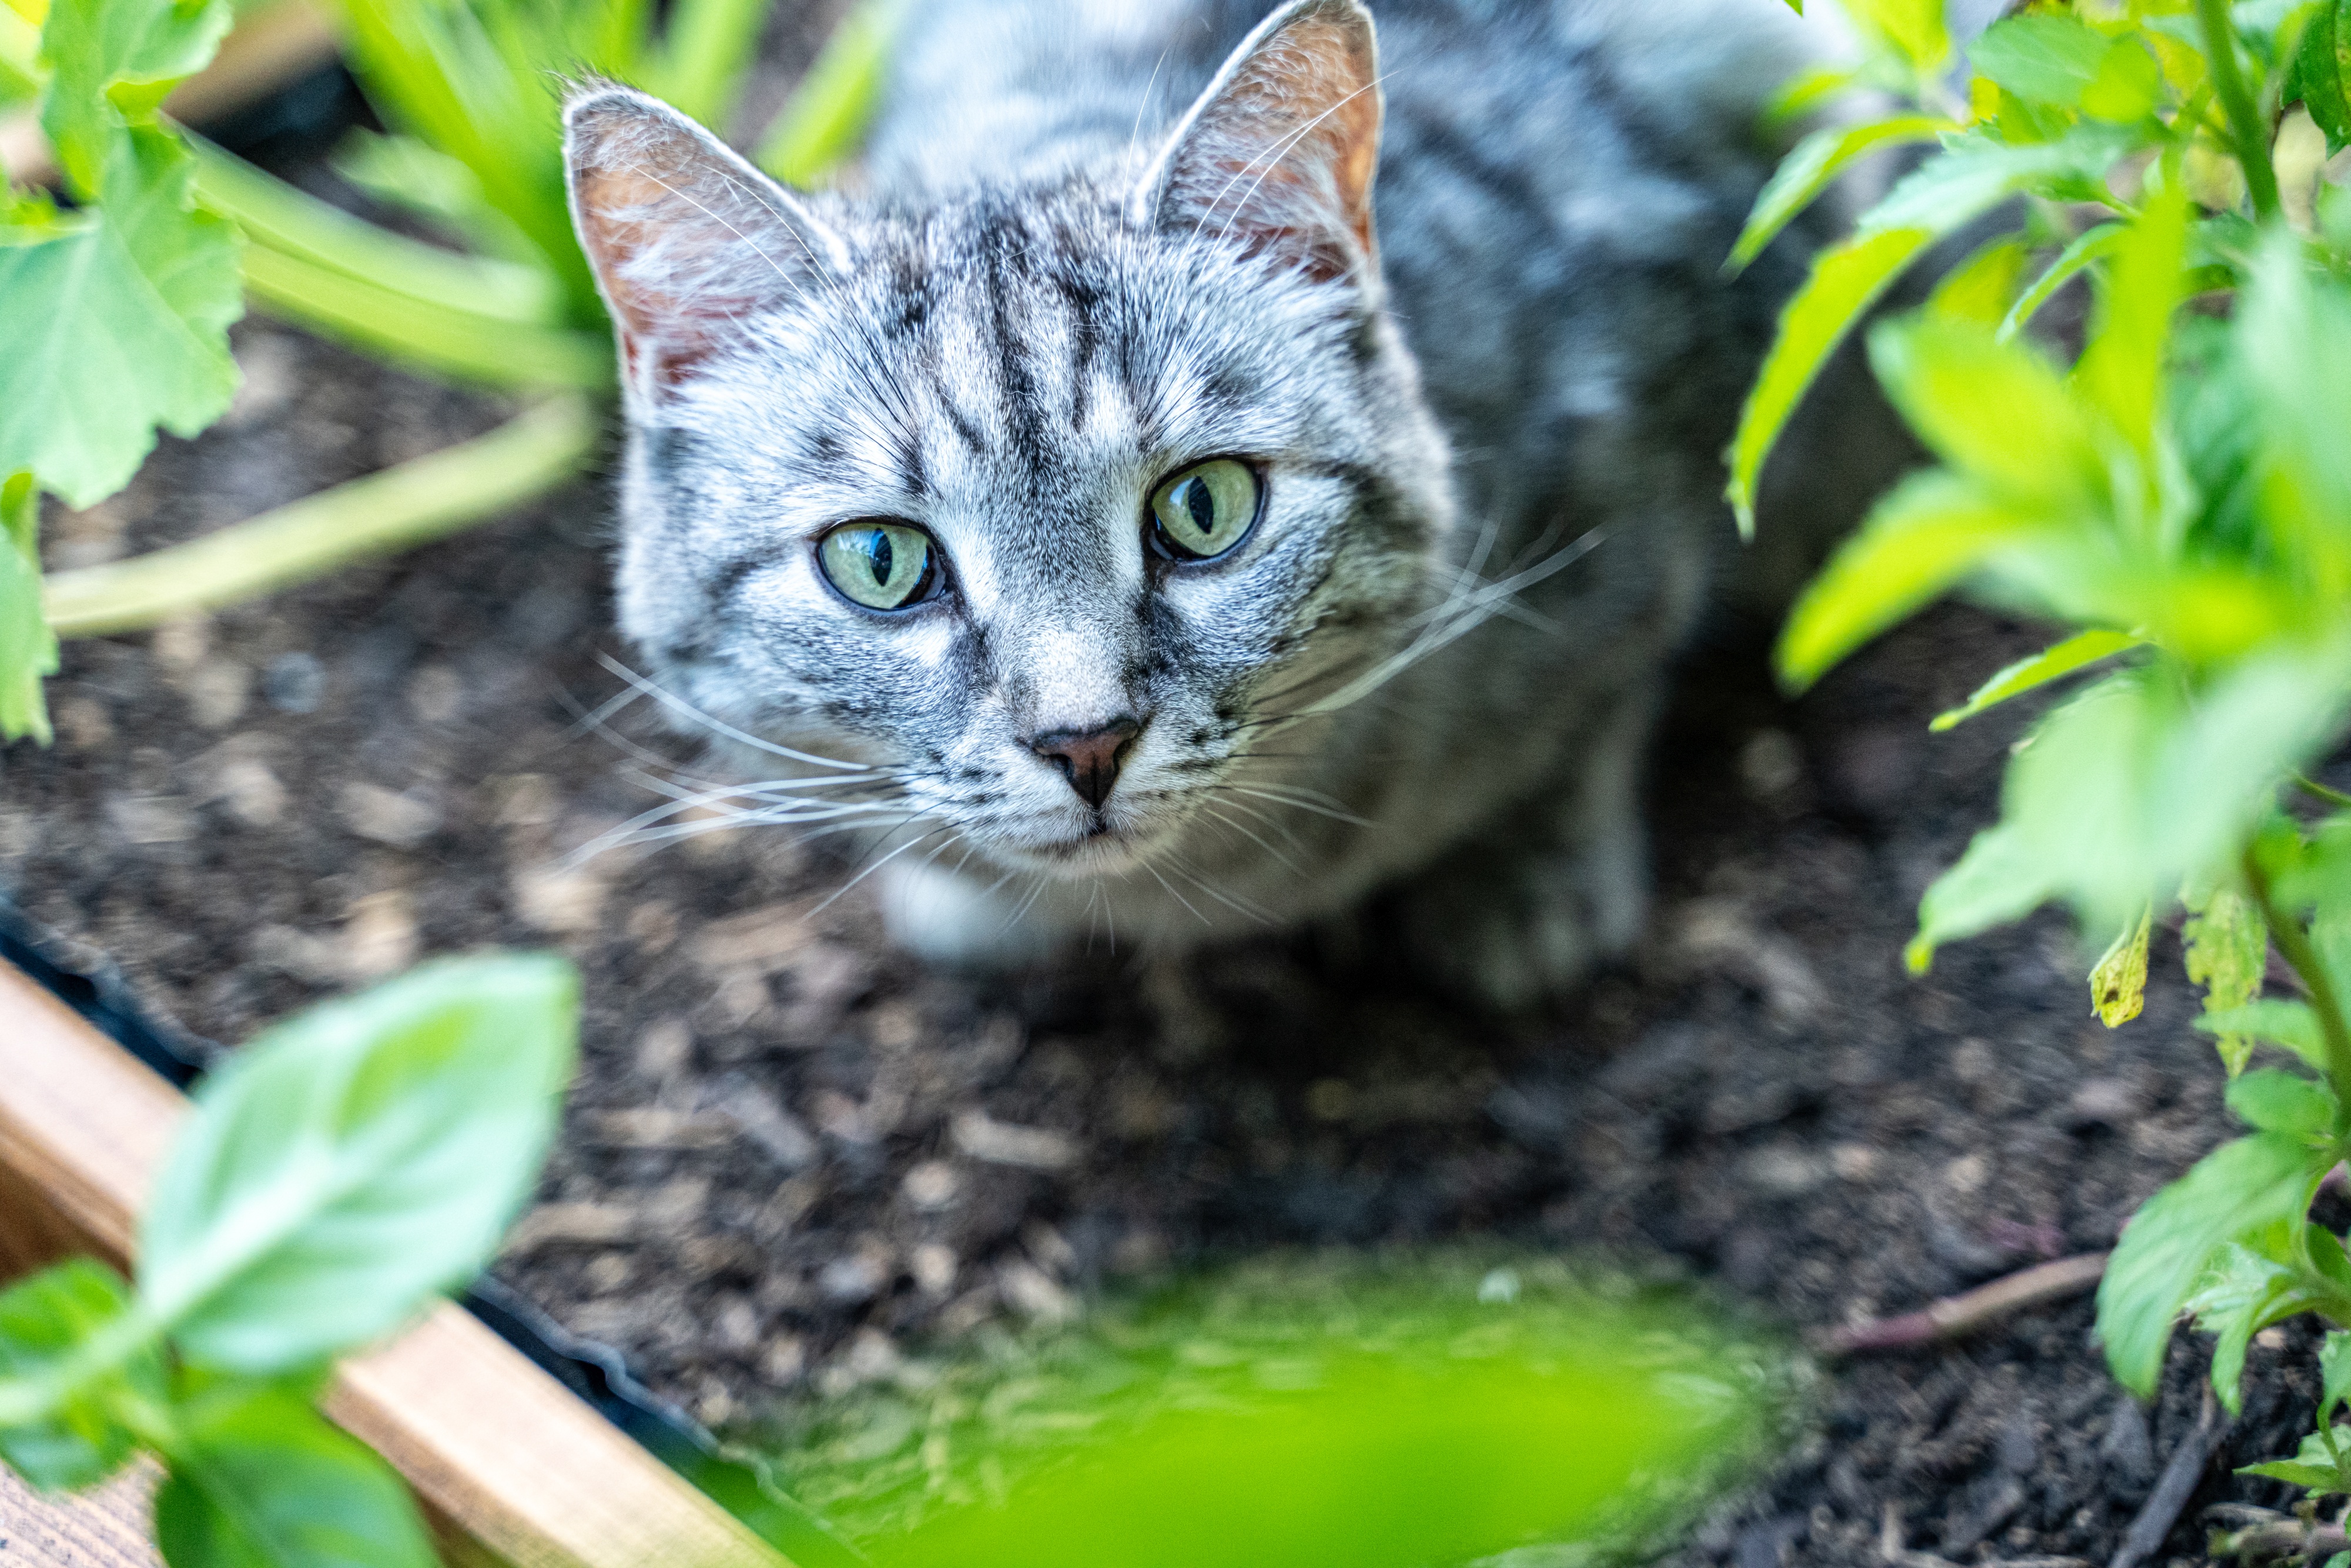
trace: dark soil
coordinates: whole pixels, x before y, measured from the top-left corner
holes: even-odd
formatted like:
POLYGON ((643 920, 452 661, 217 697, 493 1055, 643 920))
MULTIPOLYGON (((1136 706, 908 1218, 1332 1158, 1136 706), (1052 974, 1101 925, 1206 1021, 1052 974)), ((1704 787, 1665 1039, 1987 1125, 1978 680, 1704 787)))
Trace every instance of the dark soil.
MULTIPOLYGON (((987 1323, 1065 1319, 1113 1281, 1276 1246, 1500 1237, 1528 1247, 1664 1254, 1796 1328, 1903 1311, 2039 1260, 2107 1247, 2131 1207, 2227 1134, 2217 1061, 2194 1032, 2175 938, 2159 935, 2147 1017, 2112 1034, 2089 1017, 2085 955, 2053 915, 1947 951, 1923 980, 1899 963, 1917 893, 1991 815, 2012 714, 1930 737, 1924 721, 2034 638, 1971 611, 1944 610, 1897 633, 1792 706, 1770 692, 1757 645, 1728 636, 1687 667, 1654 773, 1658 900, 1639 953, 1560 1015, 1495 1022, 1468 1016, 1332 946, 1252 938, 1180 967, 1107 955, 1009 983, 935 974, 884 947, 851 865, 784 838, 731 830, 569 867, 566 853, 653 802, 624 747, 574 722, 615 692, 601 486, 587 483, 476 533, 200 622, 69 646, 52 692, 58 744, 0 752, 0 885, 38 918, 120 961, 154 1008, 204 1037, 235 1040, 280 1013, 437 953, 497 944, 560 946, 587 973, 586 1063, 558 1155, 499 1271, 712 1424, 751 1431, 777 1403, 906 1375, 909 1358, 987 1323)), ((1967 1342, 1832 1368, 1814 1434, 1757 1495, 1699 1531, 1683 1561, 1764 1565, 2073 1557, 2105 1563, 2200 1416, 2202 1348, 2183 1336, 2160 1401, 2145 1412, 2106 1379, 2085 1298, 2022 1314, 1967 1342)), ((155 546, 486 427, 495 404, 408 380, 283 329, 250 322, 236 334, 248 389, 229 421, 194 444, 168 442, 129 491, 90 513, 50 519, 53 568, 155 546)), ((2310 1335, 2296 1325, 2256 1344, 2247 1405, 2157 1559, 2201 1553, 2200 1507, 2220 1498, 2283 1506, 2285 1488, 2228 1478, 2225 1468, 2292 1450, 2315 1386, 2310 1335)), ((687 761, 693 750, 632 712, 623 737, 687 761)))

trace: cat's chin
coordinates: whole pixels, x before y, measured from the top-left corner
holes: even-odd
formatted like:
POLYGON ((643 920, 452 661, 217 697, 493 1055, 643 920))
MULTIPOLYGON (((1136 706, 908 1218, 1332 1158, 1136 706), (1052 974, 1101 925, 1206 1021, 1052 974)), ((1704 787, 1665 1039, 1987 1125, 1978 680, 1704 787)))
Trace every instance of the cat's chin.
POLYGON ((1167 836, 1164 831, 1126 825, 1105 825, 1057 841, 1011 842, 995 848, 994 857, 1007 867, 1061 880, 1081 880, 1132 872, 1141 867, 1152 851, 1167 836))

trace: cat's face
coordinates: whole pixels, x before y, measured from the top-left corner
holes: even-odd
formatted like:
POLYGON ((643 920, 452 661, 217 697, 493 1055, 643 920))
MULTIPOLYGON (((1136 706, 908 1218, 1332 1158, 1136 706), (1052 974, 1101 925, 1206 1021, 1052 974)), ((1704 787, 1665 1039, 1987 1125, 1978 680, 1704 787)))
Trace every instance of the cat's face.
POLYGON ((1152 167, 1119 182, 987 193, 919 214, 809 210, 650 100, 609 89, 575 101, 570 117, 575 207, 622 329, 632 435, 621 576, 622 622, 674 696, 747 735, 883 770, 841 783, 846 821, 912 823, 1014 870, 1077 875, 1132 869, 1206 818, 1234 823, 1313 732, 1284 722, 1364 674, 1409 634, 1444 516, 1442 452, 1378 298, 1367 202, 1377 115, 1367 20, 1350 0, 1301 0, 1255 35, 1152 167))

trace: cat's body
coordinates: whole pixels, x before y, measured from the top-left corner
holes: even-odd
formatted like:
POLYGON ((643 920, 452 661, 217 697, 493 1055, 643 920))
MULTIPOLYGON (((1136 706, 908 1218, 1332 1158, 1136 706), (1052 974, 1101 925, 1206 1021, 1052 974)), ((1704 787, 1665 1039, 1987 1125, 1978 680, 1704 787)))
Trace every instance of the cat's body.
POLYGON ((1391 0, 1380 7, 1375 89, 1367 26, 1348 0, 1295 0, 1209 83, 1264 9, 1213 0, 934 0, 913 15, 872 148, 870 195, 809 211, 706 167, 622 94, 574 106, 575 195, 631 353, 633 435, 621 580, 623 623, 677 695, 745 732, 879 769, 834 791, 872 794, 886 910, 901 940, 939 958, 1008 962, 1072 942, 1186 945, 1328 919, 1388 890, 1413 950, 1443 977, 1506 1005, 1561 988, 1636 932, 1645 881, 1635 784, 1664 674, 1733 554, 1719 455, 1798 256, 1775 254, 1734 287, 1719 267, 1773 155, 1755 129, 1759 102, 1803 61, 1806 38, 1774 0, 1391 0), (818 552, 826 528, 863 517, 904 518, 935 550, 925 597, 883 613, 848 603, 818 552), (1226 456, 1259 475, 1259 520, 1216 559, 1171 555, 1150 509, 1186 465, 1226 456), (716 230, 685 240, 680 194, 757 253, 757 267, 716 230))

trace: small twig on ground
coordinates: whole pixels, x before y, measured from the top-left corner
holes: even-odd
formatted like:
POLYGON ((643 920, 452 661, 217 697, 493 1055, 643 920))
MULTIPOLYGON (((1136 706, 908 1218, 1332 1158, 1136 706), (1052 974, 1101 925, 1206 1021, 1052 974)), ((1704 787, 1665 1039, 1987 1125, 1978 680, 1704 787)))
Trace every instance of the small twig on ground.
POLYGON ((2109 1564, 2109 1568, 2135 1568, 2158 1552, 2234 1422, 2222 1417, 2209 1385, 2205 1390, 2198 1425, 2181 1440, 2109 1564))
POLYGON ((1819 1332, 1812 1337, 1819 1354, 1832 1358, 1864 1353, 1914 1348, 1960 1336, 2011 1312, 2074 1294, 2095 1286, 2102 1276, 2109 1255, 2103 1252, 2064 1259, 2029 1268, 1960 1294, 1938 1300, 1920 1311, 1819 1332))
POLYGON ((2216 1558, 2231 1557, 2243 1563, 2262 1563, 2297 1557, 2319 1563, 2339 1551, 2351 1550, 2351 1541, 2341 1525, 2305 1527, 2300 1521, 2289 1519, 2225 1533, 2216 1533, 2209 1554, 2216 1558))
MULTIPOLYGON (((1961 1568, 1960 1564, 1940 1555, 1907 1549, 1899 1503, 1888 1500, 1882 1506, 1878 1554, 1881 1561, 1894 1568, 1961 1568)), ((2091 1568, 2087 1560, 2068 1556, 2036 1555, 2021 1557, 1984 1559, 1980 1568, 2091 1568)))

